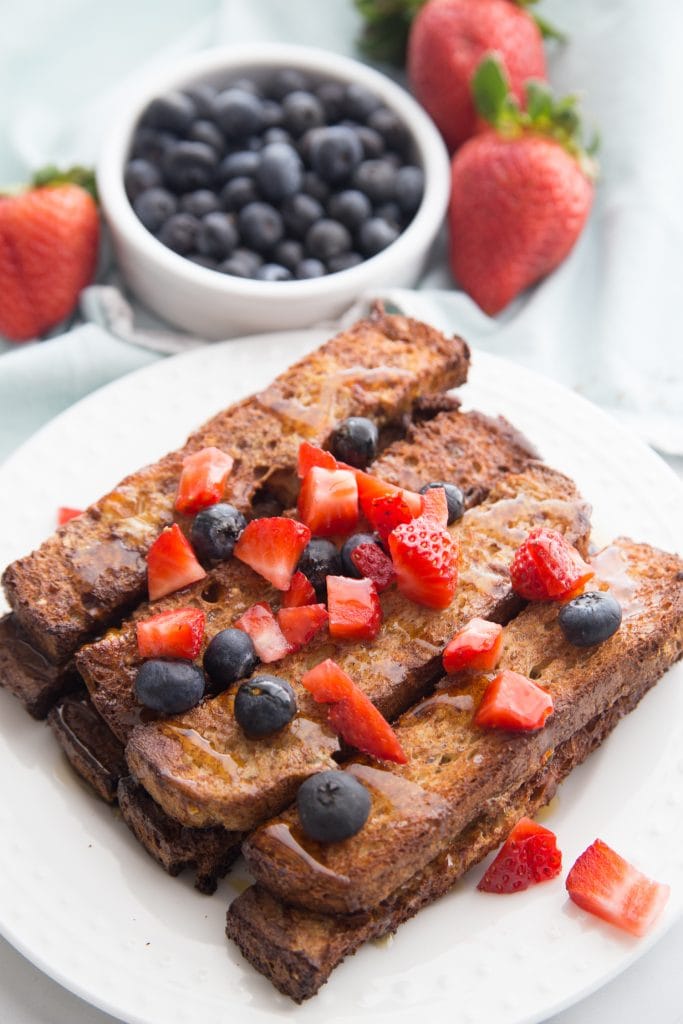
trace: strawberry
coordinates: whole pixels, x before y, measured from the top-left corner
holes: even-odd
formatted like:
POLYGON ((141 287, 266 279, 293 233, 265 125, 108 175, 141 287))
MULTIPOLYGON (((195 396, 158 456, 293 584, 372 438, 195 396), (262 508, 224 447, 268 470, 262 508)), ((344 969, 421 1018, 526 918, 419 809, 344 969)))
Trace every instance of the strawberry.
POLYGON ((373 498, 366 507, 366 517, 369 523, 385 542, 390 534, 398 525, 410 522, 414 517, 409 506, 404 497, 399 491, 394 494, 373 498))
POLYGON ((39 336, 62 321, 76 306, 80 292, 93 279, 97 259, 100 227, 96 202, 86 189, 67 180, 68 176, 53 177, 41 176, 42 186, 13 195, 0 195, 0 333, 12 341, 25 341, 39 336))
POLYGON ((382 622, 382 608, 373 581, 369 579, 354 579, 338 576, 327 576, 327 587, 330 635, 335 638, 346 640, 371 640, 377 637, 382 622))
POLYGON ((513 671, 503 670, 488 685, 474 718, 475 723, 481 727, 515 731, 534 731, 542 728, 546 720, 553 712, 553 697, 531 680, 513 671))
POLYGON ((339 467, 335 458, 332 454, 309 442, 303 440, 299 447, 297 466, 297 474, 300 479, 304 478, 309 470, 315 466, 333 471, 339 467))
POLYGON ((662 912, 671 892, 669 886, 651 880, 625 860, 600 839, 596 839, 579 857, 570 871, 566 881, 566 887, 570 897, 581 908, 636 936, 642 936, 650 929, 662 912))
POLYGON ((561 872, 562 856, 556 844, 556 837, 552 831, 524 816, 514 827, 495 859, 488 868, 477 886, 480 891, 502 894, 523 891, 533 884, 554 878, 561 872))
POLYGON ((328 612, 323 604, 313 604, 296 607, 282 608, 277 612, 277 620, 284 636, 290 646, 290 650, 298 650, 311 640, 314 635, 323 627, 328 620, 328 612))
POLYGON ((400 494, 408 506, 413 517, 419 516, 423 508, 423 497, 417 493, 397 487, 360 470, 356 470, 355 473, 358 489, 359 503, 364 516, 368 519, 372 512, 372 503, 374 499, 385 498, 400 494))
POLYGON ((528 78, 546 79, 546 66, 541 34, 531 15, 508 0, 430 0, 418 13, 409 36, 407 69, 412 90, 439 128, 449 149, 454 150, 476 133, 479 123, 471 93, 471 80, 477 66, 485 55, 493 51, 500 55, 509 75, 512 93, 521 101, 523 97, 523 84, 528 78))
POLYGON ((297 571, 292 578, 289 588, 284 595, 283 600, 283 608, 293 608, 316 603, 316 597, 314 588, 306 576, 301 572, 297 571))
POLYGON ((328 715, 330 724, 346 743, 373 757, 402 764, 407 762, 407 758, 393 730, 377 709, 351 679, 333 660, 327 659, 310 670, 302 677, 302 683, 318 703, 331 703, 328 715))
POLYGON ((519 596, 531 601, 558 601, 573 597, 594 574, 592 567, 583 561, 577 550, 558 532, 546 527, 539 527, 532 530, 515 553, 510 568, 510 576, 512 587, 519 596))
POLYGON ((443 487, 430 487, 423 493, 423 509, 422 516, 426 518, 431 518, 440 526, 445 528, 448 524, 448 505, 445 491, 443 487))
POLYGON ((444 650, 442 661, 444 670, 448 673, 455 673, 466 669, 482 672, 492 671, 496 666, 500 658, 502 648, 503 630, 501 625, 478 618, 472 618, 449 642, 444 650))
POLYGON ((147 556, 148 591, 150 600, 156 600, 204 578, 206 573, 197 560, 190 544, 176 523, 164 530, 149 549, 147 556))
POLYGON ((199 655, 205 628, 205 614, 201 609, 185 607, 160 613, 148 619, 137 621, 136 626, 138 652, 141 658, 153 658, 164 657, 169 658, 194 659, 199 655))
POLYGON ((311 537, 311 533, 307 526, 285 517, 271 517, 253 520, 245 527, 234 548, 234 556, 247 564, 279 590, 288 590, 299 559, 311 537))
POLYGON ((352 532, 358 521, 358 488, 354 474, 351 470, 339 469, 332 470, 314 466, 307 473, 302 483, 298 501, 298 513, 300 518, 316 536, 326 537, 352 532))
POLYGON ((57 511, 57 522, 58 526, 64 525, 72 519, 82 514, 82 510, 69 507, 59 507, 57 511))
POLYGON ((269 604, 265 602, 259 602, 247 609, 239 619, 234 622, 234 627, 240 629, 249 635, 253 643, 257 655, 263 663, 270 663, 281 659, 292 652, 292 648, 282 632, 269 604))
POLYGON ((539 82, 527 83, 527 112, 521 112, 509 91, 501 65, 491 56, 483 61, 473 78, 473 87, 480 111, 497 129, 469 140, 452 158, 449 216, 451 269, 458 282, 484 311, 493 316, 507 306, 516 295, 555 269, 571 251, 585 223, 592 205, 594 166, 581 146, 579 122, 573 98, 555 101, 548 89, 539 82))
POLYGON ((181 513, 194 514, 202 509, 219 502, 223 496, 226 481, 234 463, 233 458, 216 447, 206 447, 184 458, 175 504, 175 508, 181 513))
POLYGON ((365 543, 357 546, 350 555, 351 560, 362 576, 372 580, 378 592, 382 592, 395 580, 396 576, 391 560, 376 543, 365 543))
POLYGON ((439 526, 433 519, 420 516, 409 523, 400 525, 389 535, 388 542, 399 590, 412 601, 430 608, 445 609, 453 599, 457 585, 459 549, 457 543, 447 530, 439 526))

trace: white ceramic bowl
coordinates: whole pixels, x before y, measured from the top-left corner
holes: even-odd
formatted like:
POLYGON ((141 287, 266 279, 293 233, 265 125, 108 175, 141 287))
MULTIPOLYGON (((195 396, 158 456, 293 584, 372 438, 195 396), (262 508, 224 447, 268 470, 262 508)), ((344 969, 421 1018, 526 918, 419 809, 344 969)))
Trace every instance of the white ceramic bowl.
POLYGON ((416 282, 446 210, 449 191, 449 165, 446 149, 432 121, 406 92, 383 75, 351 59, 313 48, 279 44, 263 44, 209 49, 138 79, 121 102, 121 112, 106 135, 97 168, 97 179, 102 208, 111 231, 118 262, 129 287, 141 301, 166 320, 199 336, 216 339, 279 329, 307 327, 339 315, 364 293, 385 286, 410 286, 416 282), (276 67, 294 67, 317 77, 359 83, 369 88, 402 118, 414 138, 415 158, 425 172, 424 200, 410 224, 389 247, 356 267, 320 278, 288 282, 262 282, 228 276, 195 264, 162 245, 138 220, 124 191, 123 172, 136 122, 152 98, 202 80, 223 85, 249 71, 256 77, 276 67))

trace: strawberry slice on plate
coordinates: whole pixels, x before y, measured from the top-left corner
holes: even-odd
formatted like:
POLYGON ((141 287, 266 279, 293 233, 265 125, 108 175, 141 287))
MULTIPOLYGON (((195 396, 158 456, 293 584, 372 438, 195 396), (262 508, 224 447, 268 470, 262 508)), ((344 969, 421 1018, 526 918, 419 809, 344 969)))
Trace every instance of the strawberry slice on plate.
POLYGON ((348 675, 332 659, 327 659, 310 670, 303 676, 302 683, 318 703, 329 703, 328 719, 333 729, 350 745, 362 752, 381 760, 387 760, 402 764, 407 763, 407 757, 390 725, 348 675))
POLYGON ((297 474, 300 479, 304 479, 309 470, 314 467, 324 468, 330 470, 335 470, 339 467, 337 461, 332 453, 324 450, 317 446, 307 441, 303 441, 300 445, 298 453, 297 468, 297 474))
POLYGON ((150 600, 156 600, 202 579, 206 577, 206 572, 199 563, 190 544, 176 523, 164 530, 150 548, 147 555, 148 592, 150 600))
POLYGON ((514 827, 498 854, 488 868, 477 886, 480 891, 501 894, 513 893, 525 890, 531 885, 554 878, 560 873, 562 864, 562 855, 557 847, 556 838, 552 831, 538 824, 527 817, 523 817, 514 827))
POLYGON ((412 491, 400 488, 360 470, 354 470, 357 483, 360 506, 364 516, 368 519, 368 514, 371 509, 371 504, 374 499, 387 498, 398 494, 402 496, 407 505, 413 517, 419 516, 423 508, 423 496, 412 491))
POLYGON ((285 637, 274 615, 270 606, 267 602, 259 602, 247 609, 239 619, 235 621, 234 627, 240 629, 249 635, 253 643, 257 655, 263 663, 270 663, 281 659, 292 651, 291 646, 285 637))
POLYGON ((316 536, 325 537, 352 532, 358 521, 358 490, 354 474, 351 470, 341 469, 326 469, 315 465, 307 473, 301 485, 298 502, 298 516, 316 536))
POLYGON ((369 523, 385 542, 390 533, 401 524, 410 522, 414 517, 410 506, 401 492, 397 491, 396 493, 373 498, 366 505, 365 515, 369 523))
POLYGON ((423 509, 422 516, 426 518, 431 518, 444 528, 448 525, 448 506, 446 492, 443 487, 429 487, 422 496, 423 502, 423 509))
POLYGON ((643 936, 654 924, 662 912, 670 894, 670 886, 651 880, 599 839, 596 839, 579 857, 570 871, 566 881, 566 887, 570 897, 581 908, 636 936, 643 936))
POLYGON ((233 457, 215 447, 206 447, 184 458, 175 504, 175 508, 182 513, 193 514, 220 501, 223 496, 226 482, 234 463, 233 457))
POLYGON ((381 548, 376 543, 363 543, 354 548, 350 556, 351 560, 362 576, 372 580, 378 592, 382 592, 395 580, 396 576, 391 560, 381 548))
POLYGON ((474 718, 475 723, 481 727, 515 731, 534 731, 542 728, 546 720, 553 712, 553 702, 550 694, 525 676, 510 670, 503 670, 488 685, 474 718))
POLYGON ((148 619, 137 621, 136 629, 139 657, 146 658, 178 658, 192 660, 199 655, 205 628, 205 613, 200 609, 189 606, 160 613, 148 619))
POLYGON ((546 527, 539 527, 532 530, 514 555, 510 568, 510 577, 513 588, 518 595, 529 601, 560 601, 576 596, 584 585, 594 574, 594 570, 582 558, 577 550, 558 532, 546 527))
POLYGON ((281 608, 277 615, 277 621, 284 635, 292 650, 298 650, 311 640, 314 635, 323 627, 328 620, 328 612, 323 604, 311 604, 297 607, 281 608))
POLYGON ((281 517, 271 517, 253 520, 245 527, 234 548, 234 556, 247 564, 279 590, 287 591, 289 587, 301 554, 311 538, 311 533, 308 527, 292 519, 281 517))
POLYGON ((73 519, 82 514, 83 510, 69 507, 59 507, 57 511, 57 522, 58 526, 63 525, 73 519))
POLYGON ((459 548, 456 541, 447 530, 441 527, 432 518, 420 516, 409 523, 400 525, 389 535, 388 542, 399 590, 412 601, 430 608, 444 609, 452 602, 457 585, 459 548))
POLYGON ((288 590, 284 593, 283 602, 283 608, 292 608, 316 603, 316 596, 314 588, 308 579, 301 571, 297 571, 293 576, 288 590))
POLYGON ((462 630, 455 634, 444 649, 442 661, 444 670, 450 674, 465 670, 484 672, 492 671, 498 663, 502 650, 503 626, 480 618, 472 618, 462 630))
POLYGON ((340 576, 327 576, 327 588, 330 636, 344 640, 371 640, 377 637, 382 622, 382 608, 373 581, 365 578, 359 580, 340 576))

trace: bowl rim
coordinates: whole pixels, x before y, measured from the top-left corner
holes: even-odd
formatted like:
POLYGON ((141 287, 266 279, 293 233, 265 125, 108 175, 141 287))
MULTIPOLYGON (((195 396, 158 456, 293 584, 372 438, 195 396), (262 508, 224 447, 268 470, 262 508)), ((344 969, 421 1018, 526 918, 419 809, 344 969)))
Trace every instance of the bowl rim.
POLYGON ((424 246, 425 237, 432 242, 445 215, 450 187, 449 157, 444 143, 431 119, 407 91, 384 74, 352 58, 320 48, 284 43, 246 43, 205 49, 136 75, 118 96, 118 110, 102 144, 96 166, 97 186, 104 215, 139 254, 170 275, 182 276, 186 282, 221 295, 274 299, 299 299, 316 298, 351 291, 357 285, 359 295, 368 285, 368 266, 375 272, 385 263, 409 261, 411 251, 424 246), (351 268, 317 278, 279 282, 267 282, 226 275, 196 264, 166 247, 138 220, 125 192, 123 173, 134 125, 149 102, 166 91, 185 87, 222 72, 238 75, 240 71, 273 66, 287 66, 367 86, 402 117, 411 134, 424 173, 425 189, 422 201, 411 222, 387 248, 351 268))

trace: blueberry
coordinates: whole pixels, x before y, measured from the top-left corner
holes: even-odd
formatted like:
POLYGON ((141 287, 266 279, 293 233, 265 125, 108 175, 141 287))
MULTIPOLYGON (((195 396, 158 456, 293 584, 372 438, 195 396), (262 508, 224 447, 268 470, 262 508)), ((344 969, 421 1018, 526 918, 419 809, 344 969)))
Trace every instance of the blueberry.
POLYGON ((241 148, 247 151, 257 152, 261 150, 264 144, 262 135, 260 133, 256 135, 250 136, 245 139, 240 140, 241 148))
POLYGON ((269 96, 278 101, 283 99, 288 94, 294 92, 307 90, 308 86, 308 81, 305 75, 296 69, 290 68, 285 68, 275 71, 268 85, 267 91, 269 96))
POLYGON ((329 273, 335 273, 355 267, 363 262, 363 258, 358 252, 347 252, 331 257, 327 262, 327 269, 329 273))
POLYGON ((622 622, 622 610, 620 604, 609 592, 603 591, 586 592, 564 605, 559 612, 558 621, 565 638, 571 645, 578 647, 588 647, 604 642, 616 632, 622 622))
POLYGON ((335 183, 346 181, 360 165, 363 158, 363 148, 356 132, 350 128, 342 126, 335 126, 322 129, 312 138, 310 160, 313 170, 325 181, 335 183))
POLYGON ((217 269, 217 261, 210 257, 200 253, 195 253, 187 254, 186 258, 192 262, 207 269, 213 270, 217 269))
POLYGON ((314 257, 323 260, 350 250, 352 242, 351 236, 347 228, 337 221, 327 218, 323 218, 312 225, 305 237, 305 245, 308 253, 314 257))
POLYGON ((256 202, 259 197, 257 186, 251 177, 240 176, 230 179, 221 190, 220 199, 223 206, 228 212, 237 212, 248 204, 256 202))
POLYGON ((397 201, 403 212, 409 215, 413 215, 421 204, 424 192, 424 173, 419 167, 408 165, 398 169, 396 174, 395 195, 397 201))
POLYGON ((124 184, 129 199, 132 203, 144 190, 161 185, 162 178, 159 169, 149 161, 141 158, 133 158, 127 165, 124 172, 124 184))
POLYGON ((293 719, 297 710, 296 698, 292 686, 285 680, 271 675, 261 675, 239 685, 235 699, 234 708, 235 718, 248 738, 255 739, 269 736, 279 731, 293 719))
POLYGON ((214 122, 205 119, 201 119, 194 122, 187 134, 187 139, 191 141, 201 142, 212 147, 220 158, 224 153, 226 148, 225 139, 221 132, 214 122))
POLYGON ((285 267, 293 273, 298 265, 303 260, 303 247, 300 242, 292 239, 285 239, 278 244, 274 251, 274 258, 277 263, 285 267))
POLYGON ((330 217, 340 222, 352 231, 357 230, 363 222, 372 216, 372 206, 367 197, 357 189, 347 189, 336 194, 331 197, 328 204, 328 210, 330 217))
POLYGON ((275 202, 279 202, 298 193, 302 182, 303 169, 300 157, 294 148, 284 143, 271 143, 263 148, 260 154, 260 161, 256 173, 256 180, 264 197, 275 202))
POLYGON ((200 219, 210 213, 220 210, 220 204, 219 199, 213 191, 206 189, 200 189, 186 194, 180 197, 179 204, 179 209, 183 212, 191 214, 200 219))
POLYGON ((239 150, 230 154, 223 159, 219 166, 217 175, 218 181, 225 182, 238 177, 254 177, 259 166, 260 162, 260 153, 247 150, 239 150))
POLYGON ((296 144, 296 148, 305 164, 310 166, 311 160, 313 141, 328 129, 318 126, 307 130, 298 140, 296 144))
POLYGON ((386 107, 380 106, 370 114, 367 120, 368 127, 378 132, 385 142, 388 148, 403 153, 407 150, 410 142, 410 136, 405 124, 394 111, 386 107))
POLYGON ((445 492, 448 512, 448 526, 458 520, 463 516, 465 509, 465 500, 462 490, 456 485, 441 481, 427 483, 420 489, 419 494, 424 494, 427 490, 435 488, 443 488, 445 492))
POLYGON ((361 578, 362 575, 353 562, 351 558, 352 553, 356 548, 362 544, 375 544, 381 548, 381 545, 376 535, 364 533, 357 533, 348 538, 344 543, 341 549, 342 570, 344 575, 355 578, 361 578))
POLYGON ((210 256, 217 260, 222 260, 230 256, 238 244, 239 238, 232 216, 222 212, 213 212, 205 216, 201 222, 197 237, 197 248, 201 254, 210 256))
POLYGON ((155 234, 167 219, 176 212, 177 202, 174 196, 164 188, 154 187, 144 191, 135 199, 133 206, 135 213, 146 228, 155 234))
POLYGON ((301 556, 297 567, 308 579, 314 588, 320 601, 325 601, 327 594, 326 579, 328 575, 340 575, 342 566, 340 553, 332 542, 328 540, 314 537, 305 548, 301 556))
POLYGON ((326 272, 326 267, 320 260, 312 258, 307 258, 302 260, 297 265, 295 269, 295 277, 300 280, 308 279, 312 279, 325 276, 326 272))
POLYGON ((297 804, 299 819, 304 833, 312 840, 323 843, 342 841, 358 833, 367 821, 371 808, 371 798, 367 789, 350 773, 339 770, 328 770, 310 776, 300 787, 297 794, 297 804))
POLYGON ((373 217, 361 226, 359 234, 359 246, 364 255, 369 257, 375 255, 396 240, 399 234, 398 230, 379 217, 373 217))
POLYGON ((365 193, 373 204, 386 202, 395 199, 396 177, 396 170, 387 158, 362 161, 356 170, 353 179, 354 187, 365 193))
POLYGON ((288 93, 283 100, 282 106, 283 118, 282 116, 283 125, 296 139, 309 129, 323 125, 325 121, 325 115, 322 105, 315 95, 309 92, 301 90, 297 90, 288 93))
POLYGON ((346 116, 360 122, 365 122, 369 117, 380 105, 380 101, 375 94, 364 86, 357 83, 351 83, 346 87, 345 108, 346 116))
POLYGON ((160 164, 167 149, 176 142, 176 137, 170 133, 158 131, 150 128, 140 127, 135 131, 130 152, 132 157, 145 159, 155 164, 160 164))
POLYGON ((210 683, 210 692, 215 693, 220 692, 238 680, 250 677, 259 662, 252 640, 248 634, 236 628, 228 628, 222 630, 215 635, 207 646, 203 659, 203 666, 210 683))
POLYGON ((166 220, 157 234, 160 242, 180 255, 184 255, 194 250, 197 246, 200 223, 198 219, 187 213, 176 213, 166 220))
POLYGON ((376 457, 379 437, 378 429, 375 423, 367 418, 353 416, 341 421, 334 430, 330 440, 330 448, 335 458, 359 469, 365 469, 370 462, 376 457))
POLYGON ((214 183, 217 167, 217 156, 214 149, 203 142, 181 141, 168 148, 164 156, 162 166, 165 178, 172 188, 178 192, 186 192, 206 188, 214 183))
POLYGON ((263 141, 265 145, 278 142, 292 145, 293 141, 291 134, 283 128, 278 126, 274 126, 267 129, 263 135, 263 141))
POLYGON ((330 81, 321 83, 315 90, 317 96, 323 108, 327 122, 329 123, 338 121, 344 115, 346 90, 344 85, 340 82, 330 81))
POLYGON ((302 183, 302 192, 313 197, 321 203, 325 203, 330 195, 330 188, 318 175, 311 171, 305 171, 302 183))
POLYGON ((403 220, 402 212, 400 206, 395 202, 387 202, 378 205, 375 209, 375 216, 386 222, 389 226, 398 231, 401 227, 403 220))
POLYGON ((135 692, 137 700, 147 708, 165 715, 176 714, 186 711, 196 706, 201 700, 205 691, 205 678, 201 669, 190 661, 151 659, 144 662, 137 671, 135 683, 135 692))
POLYGON ((214 103, 218 91, 212 86, 207 83, 196 83, 198 84, 183 88, 185 95, 188 96, 193 103, 199 116, 206 119, 213 119, 215 111, 214 103))
POLYGON ((280 241, 284 233, 283 221, 278 211, 271 205, 260 202, 253 202, 242 208, 239 214, 239 229, 242 240, 250 248, 262 253, 270 250, 280 241))
POLYGON ((263 263, 263 259, 257 254, 246 248, 239 248, 234 251, 231 257, 219 264, 217 268, 220 272, 243 278, 253 278, 259 268, 263 263))
POLYGON ((262 281, 287 281, 292 279, 292 273, 285 267, 275 263, 265 263, 256 271, 255 278, 262 281))
POLYGON ((191 523, 190 538, 194 551, 202 563, 206 564, 227 559, 231 556, 236 542, 246 526, 246 519, 238 509, 227 503, 218 503, 198 512, 191 523))
POLYGON ((271 99, 266 99, 262 101, 261 108, 264 126, 270 129, 281 125, 283 116, 282 105, 271 99))
POLYGON ((197 109, 192 99, 186 94, 179 92, 172 92, 162 97, 154 98, 143 114, 141 122, 144 126, 173 132, 179 135, 184 135, 190 128, 197 115, 197 109))
POLYGON ((365 126, 358 126, 355 130, 357 136, 362 146, 364 159, 375 159, 381 157, 385 151, 385 143, 380 134, 372 128, 365 126))
POLYGON ((285 226, 289 234, 298 239, 302 239, 313 225, 324 217, 324 211, 322 205, 311 196, 302 193, 290 197, 283 202, 280 209, 285 226))
POLYGON ((214 102, 216 120, 221 128, 229 138, 239 138, 253 135, 261 131, 263 127, 263 116, 260 98, 244 89, 230 88, 218 94, 214 102))
POLYGON ((261 91, 257 83, 253 79, 246 77, 242 77, 231 83, 230 88, 237 89, 249 93, 254 96, 259 97, 261 96, 261 91))

